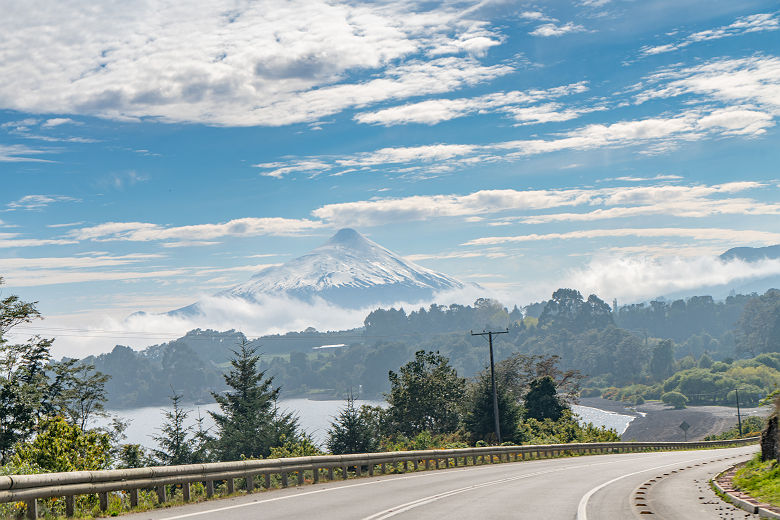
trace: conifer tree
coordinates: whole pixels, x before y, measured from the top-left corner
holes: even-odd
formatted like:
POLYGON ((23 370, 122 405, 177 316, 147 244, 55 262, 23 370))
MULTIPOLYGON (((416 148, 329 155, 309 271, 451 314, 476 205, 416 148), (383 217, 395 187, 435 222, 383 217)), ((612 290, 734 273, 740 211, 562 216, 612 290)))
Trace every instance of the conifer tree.
POLYGON ((184 425, 189 413, 180 404, 182 396, 174 391, 170 397, 173 409, 164 411, 165 422, 161 428, 161 435, 152 437, 158 444, 160 448, 153 451, 155 457, 161 465, 178 465, 192 462, 191 440, 189 437, 192 427, 184 425))
POLYGON ((269 455, 271 447, 281 444, 283 439, 292 440, 298 437, 297 419, 290 413, 283 413, 276 407, 280 388, 273 386, 273 377, 266 377, 265 371, 258 371, 259 356, 246 340, 242 340, 231 361, 232 368, 224 377, 226 384, 232 389, 224 393, 211 393, 220 408, 220 412, 209 412, 215 422, 216 437, 214 443, 216 457, 220 460, 238 460, 242 458, 265 457, 269 455))
POLYGON ((372 422, 369 414, 356 407, 354 396, 350 393, 346 399, 344 408, 331 424, 327 445, 330 452, 334 454, 367 453, 375 451, 378 447, 377 432, 372 422))

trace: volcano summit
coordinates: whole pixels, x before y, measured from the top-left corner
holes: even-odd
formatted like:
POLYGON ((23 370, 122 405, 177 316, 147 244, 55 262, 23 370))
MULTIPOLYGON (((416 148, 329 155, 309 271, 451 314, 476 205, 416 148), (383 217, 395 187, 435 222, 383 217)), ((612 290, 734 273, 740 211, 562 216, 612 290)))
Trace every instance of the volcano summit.
MULTIPOLYGON (((465 284, 447 275, 433 271, 410 262, 365 237, 353 229, 346 228, 340 230, 325 243, 308 253, 278 266, 266 269, 255 275, 248 281, 220 292, 214 296, 246 299, 251 302, 260 301, 262 295, 283 296, 309 302, 319 298, 345 308, 360 308, 372 305, 387 305, 399 302, 415 303, 432 299, 437 293, 465 288, 465 284)), ((198 311, 196 304, 173 313, 198 311)))

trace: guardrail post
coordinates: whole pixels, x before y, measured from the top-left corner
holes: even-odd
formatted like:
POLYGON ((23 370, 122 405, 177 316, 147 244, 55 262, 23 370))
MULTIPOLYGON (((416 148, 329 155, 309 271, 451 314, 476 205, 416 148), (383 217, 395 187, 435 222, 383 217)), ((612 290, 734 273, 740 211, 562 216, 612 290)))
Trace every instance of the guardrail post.
POLYGON ((264 476, 264 484, 266 489, 270 489, 271 487, 271 477, 270 473, 265 473, 264 476))
POLYGON ((418 469, 419 461, 416 459, 415 458, 412 462, 414 471, 417 471, 418 469))
POLYGON ((232 495, 235 491, 235 479, 233 478, 228 478, 226 482, 228 494, 232 495))
POLYGON ((36 499, 26 500, 26 518, 32 520, 37 519, 38 515, 38 505, 36 499))
MULTIPOLYGON (((161 505, 167 501, 167 491, 165 485, 161 485, 156 488, 158 499, 158 501, 161 505)), ((102 508, 103 504, 103 495, 101 492, 101 510, 106 511, 102 508)))
POLYGON ((381 472, 382 474, 386 474, 386 463, 382 462, 384 463, 381 463, 381 472))
POLYGON ((139 497, 139 490, 137 489, 131 489, 129 490, 129 494, 130 504, 131 508, 135 508, 138 507, 139 497))
POLYGON ((191 486, 189 482, 185 482, 183 483, 182 484, 182 491, 183 501, 188 503, 191 499, 191 486))
POLYGON ((254 480, 254 476, 250 474, 247 474, 245 478, 245 488, 247 492, 248 493, 252 493, 254 489, 255 485, 254 480))
MULTIPOLYGON (((334 469, 332 466, 328 468, 328 480, 331 481, 335 480, 334 473, 334 469)), ((382 471, 384 474, 384 464, 382 464, 382 471)))
POLYGON ((282 488, 287 488, 288 486, 288 476, 287 472, 281 472, 281 482, 282 488))
MULTIPOLYGON (((321 468, 315 467, 312 472, 313 476, 313 483, 315 483, 315 484, 319 482, 320 473, 320 469, 321 468)), ((373 475, 373 465, 371 468, 371 472, 373 475)))
POLYGON ((425 458, 425 470, 429 470, 430 468, 430 459, 425 458))
POLYGON ((212 480, 207 480, 206 483, 206 489, 207 497, 211 498, 214 494, 214 481, 212 480))
POLYGON ((72 494, 65 497, 65 503, 66 517, 70 518, 75 516, 75 498, 72 494))
POLYGON ((301 485, 299 486, 305 485, 305 470, 301 470, 297 472, 297 485, 301 485))
POLYGON ((362 476, 362 467, 360 464, 356 464, 355 467, 355 473, 358 478, 362 476))

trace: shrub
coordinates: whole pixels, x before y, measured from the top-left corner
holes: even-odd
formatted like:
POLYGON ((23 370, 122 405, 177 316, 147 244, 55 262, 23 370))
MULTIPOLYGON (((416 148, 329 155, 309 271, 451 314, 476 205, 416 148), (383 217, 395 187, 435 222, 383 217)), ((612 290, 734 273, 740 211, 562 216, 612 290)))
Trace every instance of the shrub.
POLYGON ((661 399, 664 403, 672 406, 676 409, 681 409, 685 408, 688 400, 686 396, 678 392, 668 392, 662 395, 661 399))

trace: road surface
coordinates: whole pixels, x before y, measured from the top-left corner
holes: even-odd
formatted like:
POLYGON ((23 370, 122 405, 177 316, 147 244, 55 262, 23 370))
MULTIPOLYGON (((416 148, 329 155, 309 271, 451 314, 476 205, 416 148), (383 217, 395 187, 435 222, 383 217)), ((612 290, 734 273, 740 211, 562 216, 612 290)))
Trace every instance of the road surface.
POLYGON ((707 479, 737 462, 748 459, 758 448, 752 447, 693 451, 586 456, 490 465, 374 477, 303 486, 134 514, 125 518, 158 520, 259 519, 375 520, 446 519, 620 520, 637 518, 687 519, 758 518, 721 502, 709 488, 707 479))

